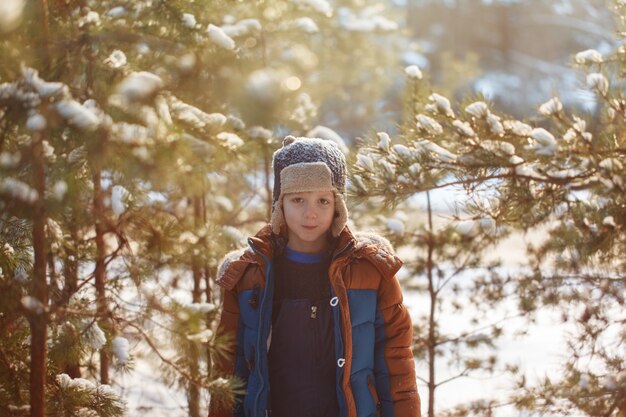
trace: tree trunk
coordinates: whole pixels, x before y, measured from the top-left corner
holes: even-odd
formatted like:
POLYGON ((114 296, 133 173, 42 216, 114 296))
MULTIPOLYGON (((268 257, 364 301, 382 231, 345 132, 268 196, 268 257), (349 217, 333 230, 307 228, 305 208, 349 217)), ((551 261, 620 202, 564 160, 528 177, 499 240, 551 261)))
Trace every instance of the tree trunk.
MULTIPOLYGON (((33 222, 33 241, 34 261, 33 284, 32 294, 46 309, 48 304, 48 293, 46 263, 46 243, 45 232, 46 216, 44 200, 45 196, 45 160, 43 152, 43 138, 41 134, 34 134, 33 139, 33 169, 35 188, 38 193, 33 222)), ((41 314, 34 314, 29 317, 29 323, 31 328, 30 367, 30 417, 45 417, 45 388, 47 368, 47 314, 44 310, 41 314)), ((42 31, 37 40, 37 45, 42 61, 42 67, 46 70, 50 67, 48 17, 48 7, 47 0, 39 0, 37 21, 42 31)))
MULTIPOLYGON (((45 192, 45 160, 43 154, 43 136, 37 133, 33 138, 33 168, 35 187, 39 195, 36 204, 33 222, 34 276, 32 294, 47 310, 48 300, 48 293, 46 263, 46 241, 45 232, 46 216, 44 200, 45 192)), ((30 312, 29 321, 31 329, 30 397, 31 417, 45 417, 45 389, 47 366, 47 312, 43 311, 34 314, 30 312)))
MULTIPOLYGON (((108 306, 106 295, 106 288, 105 251, 104 236, 105 230, 102 223, 104 212, 101 184, 101 171, 97 167, 93 177, 94 189, 93 203, 96 235, 95 239, 96 245, 96 255, 94 277, 95 275, 96 296, 97 312, 100 325, 108 336, 110 334, 108 306)), ((100 352, 100 382, 103 384, 109 384, 109 373, 110 357, 108 348, 105 345, 100 352)))
MULTIPOLYGON (((201 255, 194 252, 192 255, 192 269, 194 285, 192 296, 193 303, 200 303, 202 294, 201 284, 203 280, 203 270, 201 260, 201 255)), ((188 399, 189 417, 200 417, 200 391, 195 381, 189 381, 188 391, 187 395, 188 399)), ((197 381, 199 374, 198 374, 200 353, 195 341, 189 341, 190 357, 189 367, 190 375, 197 381)), ((200 229, 204 223, 203 208, 203 196, 197 196, 193 198, 194 216, 194 225, 196 230, 200 229)))
MULTIPOLYGON (((192 255, 192 267, 194 286, 192 296, 193 303, 197 303, 201 302, 202 291, 201 286, 203 279, 203 270, 201 260, 201 255, 194 253, 192 255)), ((197 196, 193 198, 194 218, 194 225, 197 232, 204 224, 203 215, 203 196, 197 196)))
POLYGON ((436 321, 436 310, 437 294, 434 285, 433 262, 434 240, 433 242, 434 233, 432 221, 432 208, 430 202, 430 196, 427 191, 428 214, 429 226, 428 257, 427 262, 428 287, 430 300, 429 322, 428 333, 428 363, 429 367, 428 390, 429 397, 428 406, 428 417, 435 417, 435 412, 434 408, 435 400, 435 388, 436 390, 435 375, 436 347, 437 342, 436 321))

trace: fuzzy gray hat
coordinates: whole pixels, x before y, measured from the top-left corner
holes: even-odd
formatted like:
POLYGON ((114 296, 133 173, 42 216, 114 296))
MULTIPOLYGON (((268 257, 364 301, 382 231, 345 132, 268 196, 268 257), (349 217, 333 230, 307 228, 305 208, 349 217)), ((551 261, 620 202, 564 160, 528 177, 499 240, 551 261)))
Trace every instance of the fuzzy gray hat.
POLYGON ((297 138, 293 136, 288 136, 284 139, 282 148, 276 151, 273 156, 274 181, 273 204, 271 223, 273 233, 279 234, 284 221, 282 202, 285 194, 297 192, 324 191, 333 191, 335 195, 335 218, 331 227, 332 237, 338 237, 348 221, 348 213, 345 201, 346 164, 344 155, 336 143, 326 140, 315 138, 297 138))

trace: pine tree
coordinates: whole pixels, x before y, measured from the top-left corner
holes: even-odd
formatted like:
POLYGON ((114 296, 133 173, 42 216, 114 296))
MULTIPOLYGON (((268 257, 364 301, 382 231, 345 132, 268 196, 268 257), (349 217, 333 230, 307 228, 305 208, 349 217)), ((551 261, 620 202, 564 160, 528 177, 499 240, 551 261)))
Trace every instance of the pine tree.
MULTIPOLYGON (((564 322, 572 323, 575 330, 568 339, 568 360, 563 363, 561 375, 552 375, 534 384, 520 374, 511 400, 518 408, 550 415, 570 415, 577 412, 592 416, 614 416, 624 414, 624 360, 620 350, 624 342, 624 324, 620 306, 624 304, 624 265, 625 241, 621 232, 626 216, 623 198, 624 132, 624 101, 622 89, 624 50, 620 47, 613 54, 604 56, 594 50, 582 51, 575 56, 575 63, 583 69, 586 86, 596 94, 596 111, 587 117, 567 111, 557 96, 539 106, 539 114, 530 121, 523 121, 498 113, 480 97, 457 104, 431 90, 416 67, 406 71, 420 87, 408 112, 413 117, 404 126, 402 143, 390 144, 388 153, 373 152, 370 145, 358 155, 357 172, 354 178, 355 194, 365 196, 383 196, 386 201, 397 203, 419 192, 461 186, 472 199, 462 209, 470 219, 495 225, 500 230, 525 230, 542 226, 548 230, 547 240, 528 249, 531 273, 511 274, 520 313, 530 316, 543 309, 561 309, 564 322), (395 182, 380 176, 386 170, 395 172, 395 182)), ((618 2, 615 7, 623 25, 625 12, 624 5, 618 2)), ((461 415, 486 413, 470 407, 461 415)))
MULTIPOLYGON (((223 354, 224 336, 213 334, 220 296, 213 283, 218 260, 228 251, 242 245, 243 231, 250 232, 266 221, 271 208, 270 157, 285 132, 303 134, 315 127, 324 103, 332 101, 339 85, 352 78, 351 91, 357 91, 363 82, 371 83, 362 100, 385 93, 384 73, 379 71, 384 45, 368 46, 378 33, 392 33, 389 22, 349 2, 335 10, 324 1, 234 3, 225 1, 174 2, 168 1, 39 2, 27 6, 16 0, 17 19, 2 25, 0 80, 0 187, 0 258, 3 311, 0 324, 10 337, 1 341, 0 378, 9 389, 0 391, 6 413, 60 416, 77 414, 123 415, 125 402, 112 390, 126 372, 132 372, 136 360, 156 360, 164 383, 180 386, 187 394, 189 415, 200 415, 206 405, 202 393, 208 391, 212 401, 232 401, 238 381, 224 380, 210 368, 215 355, 223 354), (345 64, 366 51, 373 58, 359 68, 345 64), (25 346, 35 348, 39 362, 22 357, 25 346), (346 70, 336 73, 326 63, 334 60, 346 70), (22 379, 29 365, 33 383, 22 379), (138 356, 146 345, 150 358, 138 356), (339 53, 329 53, 340 43, 339 53)), ((364 120, 376 111, 368 107, 357 116, 364 120)), ((316 131, 335 137, 336 133, 322 127, 316 131)), ((336 110, 329 105, 326 116, 336 110)))

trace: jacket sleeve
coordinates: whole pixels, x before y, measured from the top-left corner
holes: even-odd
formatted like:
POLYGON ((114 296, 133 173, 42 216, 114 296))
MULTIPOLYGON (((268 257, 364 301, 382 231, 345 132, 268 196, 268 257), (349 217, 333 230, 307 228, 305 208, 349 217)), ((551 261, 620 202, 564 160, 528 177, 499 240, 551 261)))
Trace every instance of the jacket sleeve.
POLYGON ((376 314, 375 339, 375 376, 377 393, 379 397, 382 417, 420 417, 420 398, 417 391, 416 377, 414 359, 412 351, 412 338, 413 332, 410 314, 402 303, 403 298, 400 284, 395 276, 382 277, 378 295, 378 306, 376 314))
MULTIPOLYGON (((248 371, 245 362, 241 346, 241 335, 242 327, 240 321, 240 317, 237 292, 233 289, 224 291, 220 322, 217 331, 217 336, 226 347, 213 357, 212 371, 214 376, 229 379, 236 377, 242 380, 246 380, 248 371)), ((208 417, 233 417, 238 416, 238 411, 241 407, 237 405, 241 403, 241 398, 235 398, 235 406, 227 406, 221 402, 210 400, 208 417)))

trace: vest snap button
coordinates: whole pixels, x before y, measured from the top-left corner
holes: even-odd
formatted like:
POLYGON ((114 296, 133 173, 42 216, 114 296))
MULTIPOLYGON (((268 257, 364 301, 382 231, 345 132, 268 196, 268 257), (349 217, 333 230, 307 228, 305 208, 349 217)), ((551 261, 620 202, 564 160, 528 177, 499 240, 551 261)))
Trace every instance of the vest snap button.
POLYGON ((344 366, 345 364, 345 359, 343 358, 341 358, 337 360, 337 364, 340 368, 344 366))
POLYGON ((334 307, 338 305, 338 297, 334 296, 336 297, 331 298, 330 303, 331 306, 334 307))

